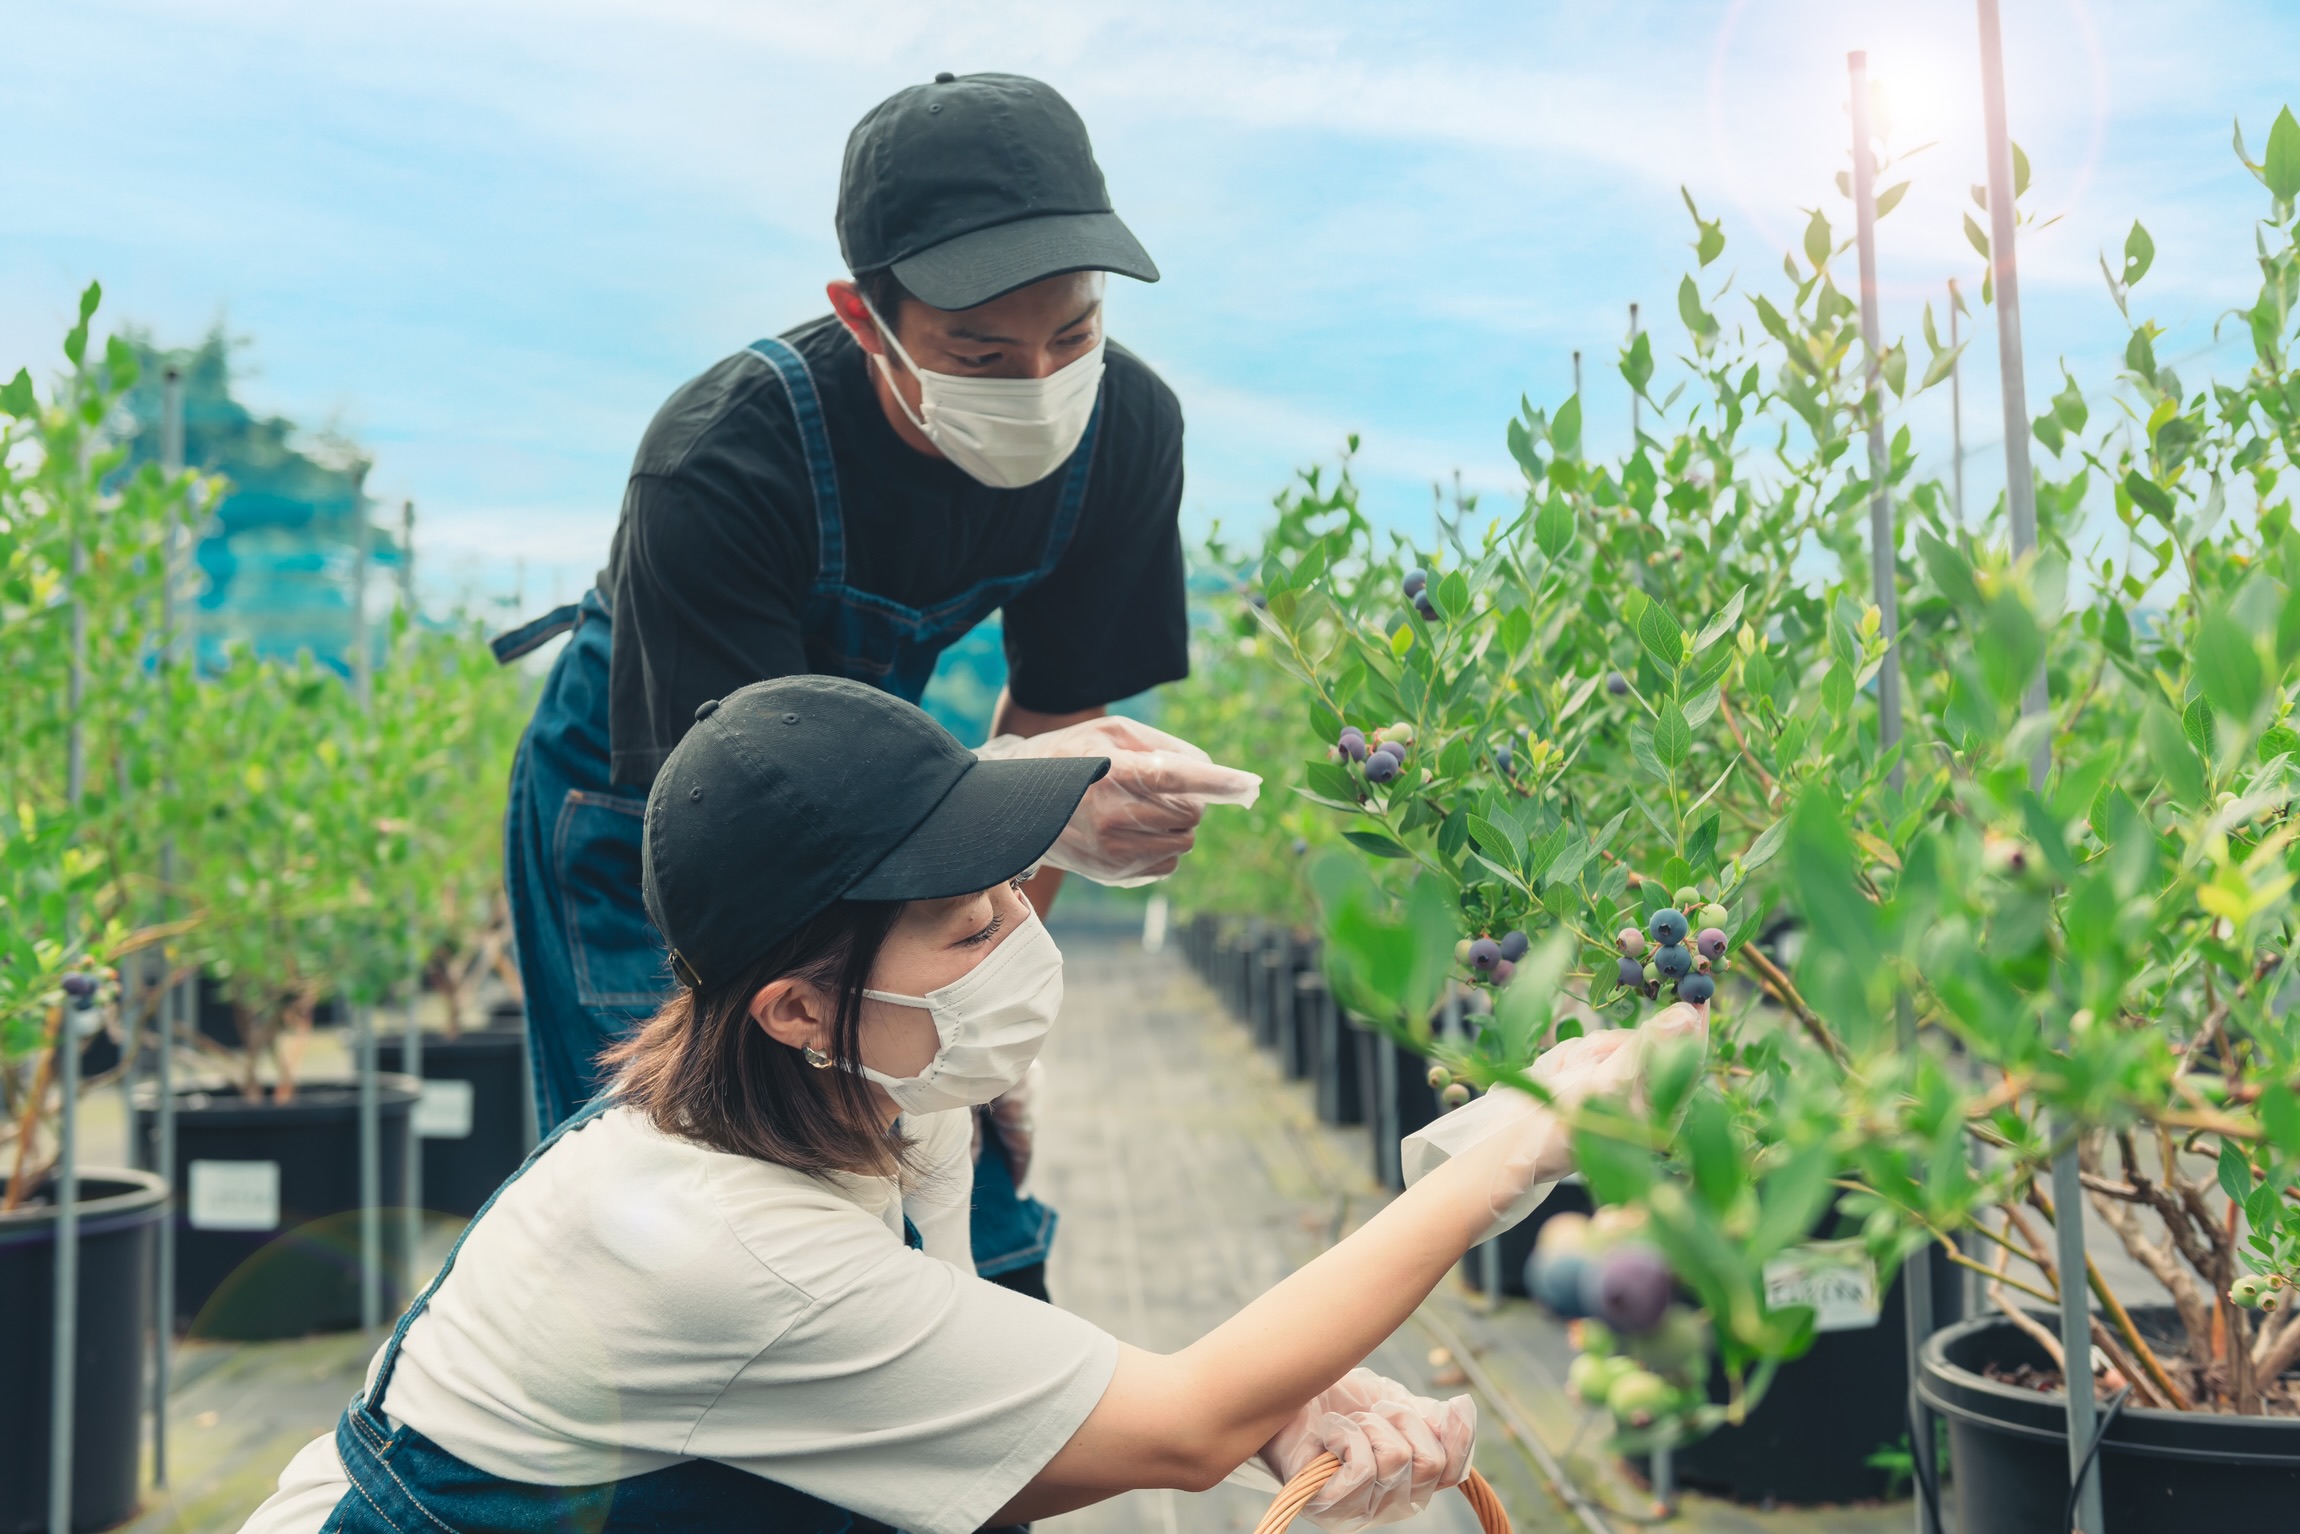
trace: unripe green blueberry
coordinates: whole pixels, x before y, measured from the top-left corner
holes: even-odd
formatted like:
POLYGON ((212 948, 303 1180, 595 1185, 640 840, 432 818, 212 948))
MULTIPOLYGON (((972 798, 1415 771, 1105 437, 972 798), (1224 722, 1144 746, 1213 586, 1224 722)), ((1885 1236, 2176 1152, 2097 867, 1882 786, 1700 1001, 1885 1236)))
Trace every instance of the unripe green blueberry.
POLYGON ((2241 1307, 2252 1308, 2257 1306, 2264 1291, 2264 1286, 2259 1276, 2247 1274, 2233 1280, 2228 1293, 2230 1300, 2241 1307))
POLYGON ((1685 886, 1676 890, 1673 897, 1677 905, 1682 911, 1691 912, 1701 904, 1701 897, 1697 887, 1685 886))
POLYGON ((1630 1371, 1614 1380, 1606 1395, 1606 1407, 1616 1418, 1633 1426, 1644 1427, 1670 1410, 1675 1400, 1675 1392, 1665 1379, 1647 1370, 1633 1367, 1630 1371))
POLYGON ((1440 1094, 1441 1102, 1446 1109, 1451 1110, 1465 1105, 1470 1100, 1470 1088, 1461 1082, 1453 1082, 1445 1087, 1440 1094))
POLYGON ((1576 1356, 1569 1366, 1566 1382, 1567 1388, 1580 1399, 1592 1405, 1604 1405, 1616 1372, 1615 1359, 1585 1353, 1576 1356))
POLYGON ((1711 902, 1702 906, 1696 914, 1705 927, 1725 928, 1730 920, 1730 913, 1722 903, 1711 902))
POLYGON ((1434 1090, 1443 1091, 1452 1081, 1451 1074, 1444 1066, 1432 1065, 1425 1074, 1428 1085, 1434 1090))

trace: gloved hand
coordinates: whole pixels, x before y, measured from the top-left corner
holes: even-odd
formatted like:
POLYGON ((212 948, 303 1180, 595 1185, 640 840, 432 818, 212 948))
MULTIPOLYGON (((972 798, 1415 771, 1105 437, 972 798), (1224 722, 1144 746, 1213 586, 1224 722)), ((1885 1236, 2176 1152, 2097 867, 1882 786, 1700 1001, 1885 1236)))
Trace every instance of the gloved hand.
MULTIPOLYGON (((1571 1166, 1569 1134, 1553 1110, 1523 1092, 1500 1087, 1446 1114, 1401 1142, 1401 1170, 1408 1187, 1444 1162, 1502 1135, 1514 1137, 1489 1192, 1494 1222, 1479 1239, 1489 1239, 1529 1216, 1571 1166)), ((1568 1109, 1589 1098, 1636 1091, 1647 1056, 1660 1044, 1679 1039, 1706 1041, 1708 1005, 1678 1002, 1633 1029, 1610 1029, 1560 1042, 1538 1058, 1527 1074, 1551 1092, 1558 1108, 1568 1109)))
POLYGON ((1265 1445, 1260 1457, 1283 1483, 1323 1453, 1331 1452, 1341 1460, 1340 1468, 1303 1510, 1303 1516, 1331 1534, 1351 1534, 1371 1526, 1400 1522, 1423 1511, 1437 1492, 1459 1483, 1468 1473, 1475 1440, 1476 1410, 1467 1394, 1442 1402, 1413 1394, 1402 1385, 1361 1366, 1309 1402, 1265 1445))
POLYGON ((1108 715, 1030 737, 1000 735, 975 752, 983 760, 1056 757, 1103 756, 1111 761, 1110 772, 1089 789, 1044 863, 1110 886, 1133 888, 1172 873, 1193 842, 1193 831, 1209 804, 1253 805, 1262 782, 1257 775, 1214 763, 1206 752, 1186 741, 1130 719, 1108 715))

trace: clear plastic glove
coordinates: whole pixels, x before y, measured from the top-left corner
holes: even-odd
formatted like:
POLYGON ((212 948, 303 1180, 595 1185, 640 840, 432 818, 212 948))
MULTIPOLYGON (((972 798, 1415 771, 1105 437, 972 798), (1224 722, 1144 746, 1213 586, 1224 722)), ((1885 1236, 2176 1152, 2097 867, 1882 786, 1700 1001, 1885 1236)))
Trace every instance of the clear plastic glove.
MULTIPOLYGON (((1501 1087, 1453 1110, 1401 1142, 1403 1180, 1410 1186, 1439 1165, 1501 1134, 1515 1137, 1489 1191, 1494 1221, 1477 1240, 1489 1240, 1528 1217, 1571 1166, 1569 1134, 1550 1108, 1523 1092, 1501 1087)), ((1606 1030, 1565 1040, 1544 1053, 1529 1070, 1528 1076, 1551 1091, 1559 1107, 1571 1108, 1586 1099, 1636 1091, 1647 1054, 1660 1043, 1680 1039, 1706 1041, 1708 1005, 1679 1002, 1653 1016, 1637 1029, 1606 1030)))
POLYGON ((1359 1367, 1306 1404, 1263 1448, 1260 1458, 1281 1484, 1325 1452, 1338 1456, 1340 1468, 1303 1510, 1303 1516, 1331 1534, 1350 1534, 1368 1527, 1402 1521, 1424 1511, 1437 1492, 1456 1485, 1469 1473, 1477 1418, 1473 1400, 1464 1394, 1443 1402, 1414 1394, 1401 1384, 1359 1367))
POLYGON ((1089 789, 1044 862, 1108 886, 1135 887, 1171 874, 1194 841, 1194 830, 1209 804, 1253 805, 1262 783, 1257 775, 1214 763, 1207 753, 1189 742, 1130 719, 1106 716, 1028 737, 1000 735, 976 751, 981 760, 1098 756, 1110 759, 1110 772, 1089 789))

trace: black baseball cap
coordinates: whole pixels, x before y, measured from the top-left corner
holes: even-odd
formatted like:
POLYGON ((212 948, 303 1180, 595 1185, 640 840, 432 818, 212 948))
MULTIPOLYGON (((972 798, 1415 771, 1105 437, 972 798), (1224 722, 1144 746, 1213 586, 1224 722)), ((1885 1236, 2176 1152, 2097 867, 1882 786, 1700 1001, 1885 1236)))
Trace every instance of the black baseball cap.
POLYGON ((922 710, 872 686, 838 677, 803 675, 760 682, 697 709, 696 721, 665 761, 648 796, 642 848, 642 885, 647 912, 670 946, 674 970, 691 987, 724 982, 840 899, 892 900, 932 899, 978 892, 1028 869, 1051 847, 1086 791, 1110 766, 1100 757, 981 761, 922 710))
POLYGON ((966 310, 1042 278, 1072 271, 1100 269, 1155 283, 1160 274, 1148 254, 1115 213, 1081 118, 1051 86, 1016 74, 984 73, 958 76, 945 71, 928 84, 907 87, 876 107, 852 130, 844 157, 836 222, 842 254, 855 275, 888 268, 909 292, 937 310, 966 310))

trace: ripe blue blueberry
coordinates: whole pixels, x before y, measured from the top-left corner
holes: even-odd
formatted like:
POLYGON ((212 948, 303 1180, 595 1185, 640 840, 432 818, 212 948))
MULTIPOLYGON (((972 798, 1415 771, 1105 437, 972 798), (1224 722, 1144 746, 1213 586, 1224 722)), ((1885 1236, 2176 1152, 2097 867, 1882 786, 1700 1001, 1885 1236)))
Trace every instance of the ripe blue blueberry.
POLYGON ((1521 930, 1510 930, 1500 941, 1500 957, 1513 963, 1523 958, 1530 945, 1530 941, 1526 933, 1521 930))
POLYGON ((1713 960, 1721 956, 1727 945, 1727 937, 1723 930, 1717 927, 1705 927, 1696 935, 1695 944, 1703 957, 1713 960))
POLYGON ((1627 678, 1619 672, 1608 673, 1606 686, 1609 693, 1615 696, 1626 696, 1630 689, 1627 678))
POLYGON ((1417 568, 1408 571, 1403 580, 1403 593, 1409 600, 1421 597, 1427 586, 1428 576, 1427 571, 1417 568))
POLYGON ((1679 980, 1676 986, 1676 996, 1681 1001, 1694 1004, 1707 1003, 1715 995, 1715 983, 1712 977, 1706 974, 1695 973, 1679 980))
POLYGON ((97 977, 87 973, 72 973, 63 977, 60 983, 62 990, 76 1001, 85 1002, 96 994, 99 984, 97 977))
POLYGON ((1514 776, 1512 747, 1505 743, 1496 748, 1495 756, 1497 767, 1504 777, 1514 776))
POLYGON ((1631 990, 1641 987, 1644 982, 1643 964, 1637 959, 1623 956, 1618 962, 1617 969, 1618 984, 1622 989, 1631 990))
POLYGON ((1671 943, 1660 946, 1655 952, 1653 961, 1657 971, 1662 977, 1673 980, 1680 980, 1691 972, 1693 960, 1692 952, 1681 945, 1671 943))
POLYGON ((1579 1252, 1567 1252, 1548 1257, 1537 1251, 1533 1259, 1532 1286, 1535 1297, 1561 1319, 1576 1320, 1588 1315, 1583 1296, 1596 1266, 1579 1252))
POLYGON ((1439 617, 1439 612, 1425 593, 1414 600, 1415 609, 1425 622, 1436 622, 1439 617))
POLYGON ((1491 971, 1503 958, 1501 946, 1489 937, 1472 940, 1469 951, 1469 960, 1471 967, 1482 972, 1491 971))
POLYGON ((1353 727, 1343 730, 1337 740, 1337 748, 1352 761, 1364 762, 1369 754, 1366 740, 1362 733, 1353 727))
POLYGON ((1649 919, 1648 930, 1656 941, 1664 945, 1674 945, 1683 943, 1689 929, 1689 923, 1683 914, 1675 909, 1664 908, 1654 912, 1649 919))
POLYGON ((1399 776, 1402 765, 1400 759, 1386 749, 1377 749, 1366 758, 1364 769, 1367 780, 1378 784, 1390 782, 1399 776))
POLYGON ((1623 1246, 1606 1254, 1583 1275, 1582 1298, 1583 1309, 1623 1336, 1636 1336, 1652 1330, 1667 1313, 1675 1285, 1667 1263, 1648 1246, 1623 1246))

